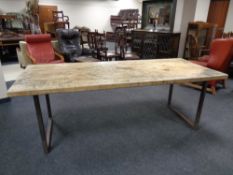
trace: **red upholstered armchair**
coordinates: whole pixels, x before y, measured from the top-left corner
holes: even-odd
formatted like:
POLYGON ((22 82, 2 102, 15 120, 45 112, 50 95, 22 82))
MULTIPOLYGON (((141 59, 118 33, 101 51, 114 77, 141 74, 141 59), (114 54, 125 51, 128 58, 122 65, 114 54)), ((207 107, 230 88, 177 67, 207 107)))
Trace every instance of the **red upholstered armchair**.
MULTIPOLYGON (((231 61, 233 58, 233 38, 228 38, 224 39, 216 39, 212 41, 210 48, 210 54, 199 58, 197 61, 191 61, 194 63, 210 68, 223 72, 227 72, 228 69, 231 61)), ((209 84, 211 90, 214 95, 216 92, 216 86, 218 82, 222 83, 224 82, 220 80, 218 81, 210 81, 209 84)))
POLYGON ((26 35, 25 38, 28 57, 31 59, 34 64, 38 64, 55 63, 63 63, 64 61, 64 60, 63 56, 55 52, 52 45, 51 40, 51 36, 48 34, 38 34, 36 35, 26 35))

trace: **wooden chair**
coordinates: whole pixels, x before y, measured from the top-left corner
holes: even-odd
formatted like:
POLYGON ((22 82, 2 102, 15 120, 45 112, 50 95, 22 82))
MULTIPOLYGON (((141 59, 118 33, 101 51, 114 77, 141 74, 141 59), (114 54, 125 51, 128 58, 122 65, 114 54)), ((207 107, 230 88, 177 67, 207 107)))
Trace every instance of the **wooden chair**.
POLYGON ((58 28, 68 28, 68 30, 70 26, 69 25, 69 17, 64 15, 63 12, 64 11, 55 11, 51 12, 53 13, 53 21, 55 25, 56 30, 58 28))
POLYGON ((92 57, 97 58, 98 57, 97 53, 97 49, 95 39, 96 32, 88 32, 87 38, 88 42, 88 44, 92 57))
POLYGON ((80 43, 82 47, 82 49, 84 49, 84 45, 87 44, 88 44, 88 34, 90 31, 90 29, 79 29, 80 35, 80 43))
POLYGON ((128 42, 127 39, 127 27, 123 26, 121 27, 116 27, 115 32, 115 43, 116 41, 115 48, 115 52, 118 53, 119 51, 120 55, 120 59, 123 60, 136 60, 141 58, 136 54, 137 53, 131 51, 129 48, 128 42))
POLYGON ((186 37, 184 54, 184 58, 197 58, 209 52, 210 43, 215 37, 217 25, 200 21, 196 21, 194 22, 190 22, 188 25, 188 27, 186 37))
POLYGON ((95 45, 97 52, 97 56, 100 60, 105 61, 112 61, 113 59, 118 60, 120 57, 120 53, 116 52, 116 50, 110 51, 106 46, 106 34, 104 33, 95 32, 95 45))

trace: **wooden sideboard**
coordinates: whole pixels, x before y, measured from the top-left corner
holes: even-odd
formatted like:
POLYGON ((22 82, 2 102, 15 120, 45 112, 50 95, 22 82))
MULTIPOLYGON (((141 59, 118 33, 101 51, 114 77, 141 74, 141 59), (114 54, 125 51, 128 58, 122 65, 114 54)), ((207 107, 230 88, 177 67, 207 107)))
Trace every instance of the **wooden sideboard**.
POLYGON ((6 26, 6 20, 16 19, 15 18, 17 17, 13 15, 0 15, 0 29, 2 29, 2 30, 6 28, 5 24, 6 26))
POLYGON ((137 53, 143 59, 164 58, 174 58, 178 56, 179 45, 180 37, 180 33, 176 33, 159 31, 158 31, 138 29, 132 31, 132 51, 137 53))
POLYGON ((15 48, 18 47, 19 43, 19 41, 24 40, 24 36, 23 34, 19 34, 13 33, 11 34, 6 34, 0 35, 0 59, 1 61, 6 58, 8 59, 8 58, 4 56, 7 55, 14 55, 15 57, 16 53, 15 48))

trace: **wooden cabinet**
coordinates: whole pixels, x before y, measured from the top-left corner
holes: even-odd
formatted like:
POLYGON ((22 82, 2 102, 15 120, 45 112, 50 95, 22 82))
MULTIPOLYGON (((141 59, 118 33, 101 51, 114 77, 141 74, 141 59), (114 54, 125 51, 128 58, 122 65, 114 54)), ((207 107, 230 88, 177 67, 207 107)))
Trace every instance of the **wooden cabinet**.
POLYGON ((53 11, 57 11, 57 6, 49 5, 39 5, 39 21, 40 27, 42 32, 44 33, 44 23, 51 22, 53 21, 53 11))
POLYGON ((210 23, 217 24, 216 37, 218 38, 222 37, 224 30, 226 19, 228 12, 230 1, 231 0, 211 0, 208 15, 207 22, 210 23))
POLYGON ((186 37, 184 53, 183 57, 189 59, 194 59, 206 54, 208 54, 211 41, 215 38, 216 30, 217 25, 215 24, 198 21, 196 22, 190 22, 188 25, 188 27, 186 37))
POLYGON ((179 45, 180 37, 180 33, 163 32, 144 30, 139 29, 137 30, 132 31, 132 51, 136 52, 143 59, 164 58, 174 58, 178 56, 179 45))

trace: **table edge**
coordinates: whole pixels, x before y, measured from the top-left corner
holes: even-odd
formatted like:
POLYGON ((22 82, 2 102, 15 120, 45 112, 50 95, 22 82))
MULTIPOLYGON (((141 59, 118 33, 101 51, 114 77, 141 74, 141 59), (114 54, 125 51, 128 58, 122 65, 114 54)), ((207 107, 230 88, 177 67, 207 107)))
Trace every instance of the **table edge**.
POLYGON ((7 92, 8 97, 27 96, 41 95, 50 94, 70 93, 71 93, 87 91, 109 90, 113 89, 128 88, 144 87, 149 86, 165 85, 174 84, 180 84, 191 83, 208 81, 219 80, 224 80, 228 79, 228 75, 224 73, 223 74, 222 76, 218 76, 205 78, 197 78, 192 80, 188 79, 173 80, 156 82, 156 81, 141 82, 123 83, 115 84, 99 85, 78 87, 66 88, 67 89, 62 88, 60 89, 58 88, 54 90, 54 89, 39 90, 31 91, 16 91, 18 92, 11 91, 11 87, 7 92))

